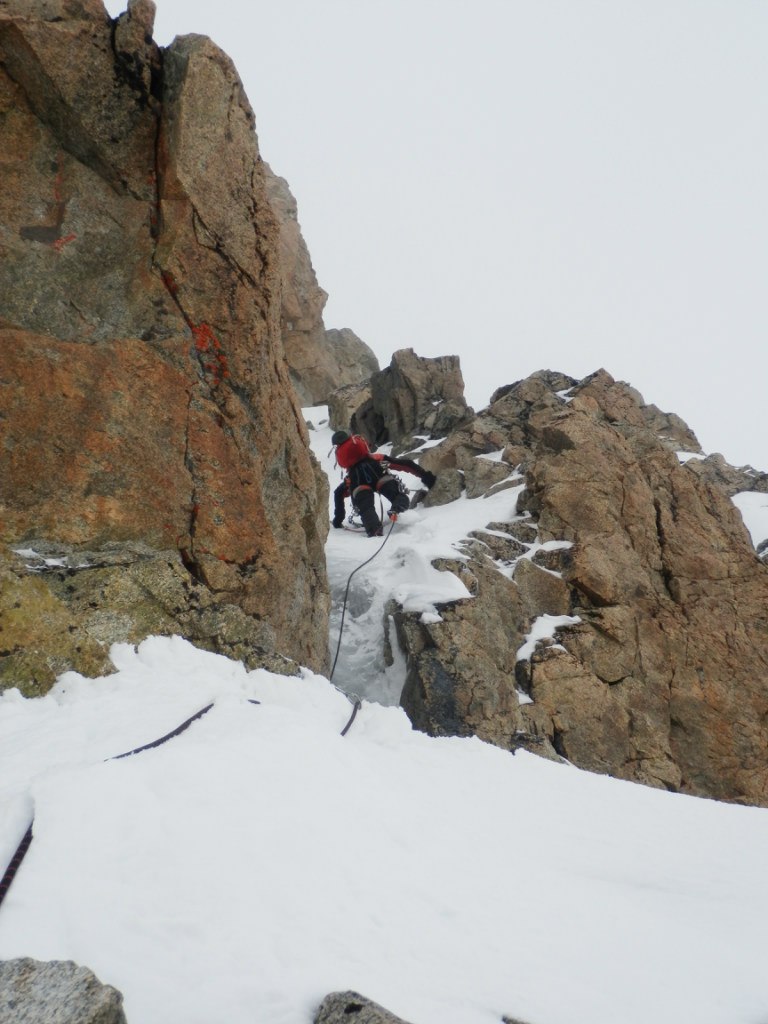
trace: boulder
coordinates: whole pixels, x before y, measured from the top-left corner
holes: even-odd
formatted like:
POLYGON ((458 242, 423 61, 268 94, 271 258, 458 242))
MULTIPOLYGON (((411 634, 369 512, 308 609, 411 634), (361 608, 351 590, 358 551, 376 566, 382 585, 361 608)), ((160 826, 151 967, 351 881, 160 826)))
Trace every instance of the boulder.
MULTIPOLYGON (((347 384, 364 385, 380 369, 378 360, 371 348, 349 328, 330 328, 325 331, 324 351, 327 355, 332 376, 332 390, 347 384)), ((325 396, 326 402, 332 392, 326 389, 325 396)))
POLYGON ((470 548, 468 562, 440 561, 439 569, 455 572, 473 598, 439 606, 440 621, 425 621, 423 616, 398 610, 393 615, 399 646, 407 655, 406 679, 400 703, 415 727, 432 735, 476 736, 509 750, 517 746, 516 738, 524 727, 515 675, 515 652, 523 642, 526 619, 521 596, 513 581, 498 570, 489 554, 479 555, 470 548))
POLYGON ((110 986, 102 984, 91 971, 70 961, 39 962, 29 958, 0 962, 0 1021, 16 1024, 126 1024, 121 992, 110 986))
POLYGON ((366 379, 356 383, 348 384, 332 392, 328 399, 329 419, 329 425, 334 430, 345 430, 360 434, 360 427, 355 417, 359 410, 368 406, 370 402, 371 392, 370 379, 366 379))
POLYGON ((370 377, 371 398, 356 410, 351 420, 352 428, 363 435, 369 442, 378 445, 392 441, 396 452, 402 454, 410 448, 419 446, 414 437, 442 437, 471 415, 472 410, 467 405, 464 398, 464 384, 458 356, 424 358, 416 355, 411 348, 395 352, 388 367, 370 377))
POLYGON ((332 993, 325 997, 313 1019, 314 1024, 408 1024, 402 1019, 378 1004, 354 991, 332 993))
MULTIPOLYGON (((0 13, 0 101, 6 132, 0 200, 0 327, 4 356, 0 370, 0 417, 4 422, 0 542, 12 549, 40 548, 75 562, 117 551, 117 563, 98 570, 116 579, 89 597, 109 617, 97 594, 124 591, 108 629, 95 628, 81 588, 91 570, 79 570, 71 589, 43 572, 26 588, 13 555, 5 567, 5 590, 29 589, 37 608, 49 603, 64 633, 82 638, 66 667, 88 672, 106 639, 134 639, 138 631, 187 634, 216 651, 245 650, 252 665, 284 656, 322 670, 327 664, 328 593, 324 570, 327 485, 309 452, 306 429, 291 383, 281 337, 279 233, 268 197, 250 106, 231 60, 204 36, 179 37, 164 51, 151 41, 152 3, 136 0, 113 25, 99 0, 7 2, 0 13), (154 580, 139 612, 124 611, 149 578, 154 580)), ((2 605, 3 658, 15 658, 16 683, 37 693, 51 674, 29 672, 28 626, 8 604, 2 605)), ((58 665, 59 651, 39 640, 32 662, 58 665)))
POLYGON ((456 469, 447 469, 439 474, 433 487, 427 492, 423 502, 426 508, 433 507, 447 504, 459 498, 464 490, 464 474, 456 469))

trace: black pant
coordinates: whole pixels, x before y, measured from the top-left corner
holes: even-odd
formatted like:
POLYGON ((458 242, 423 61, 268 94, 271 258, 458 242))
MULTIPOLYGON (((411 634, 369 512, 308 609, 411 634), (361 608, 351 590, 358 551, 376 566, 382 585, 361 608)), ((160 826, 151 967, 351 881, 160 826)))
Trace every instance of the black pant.
POLYGON ((409 501, 406 495, 401 491, 397 482, 393 478, 384 476, 375 487, 365 484, 359 485, 352 493, 353 504, 358 511, 367 534, 371 536, 377 534, 383 527, 375 506, 375 495, 377 491, 385 496, 390 502, 392 511, 398 513, 406 510, 409 506, 409 501))

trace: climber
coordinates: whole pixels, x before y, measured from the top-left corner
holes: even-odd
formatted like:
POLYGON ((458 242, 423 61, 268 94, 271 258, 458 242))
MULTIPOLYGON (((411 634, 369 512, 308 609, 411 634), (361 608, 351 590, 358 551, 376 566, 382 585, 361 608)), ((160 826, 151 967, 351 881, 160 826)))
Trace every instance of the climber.
POLYGON ((391 507, 387 516, 394 522, 398 515, 409 507, 409 501, 398 480, 390 474, 389 470, 400 470, 415 474, 429 489, 434 485, 436 478, 431 472, 421 469, 413 460, 386 457, 378 453, 372 453, 363 437, 339 430, 332 435, 332 443, 336 449, 337 464, 347 471, 344 481, 334 490, 334 515, 332 523, 335 528, 342 528, 345 512, 345 498, 351 495, 353 505, 359 513, 366 532, 369 537, 382 535, 382 523, 376 511, 374 501, 374 491, 381 493, 390 501, 391 507))

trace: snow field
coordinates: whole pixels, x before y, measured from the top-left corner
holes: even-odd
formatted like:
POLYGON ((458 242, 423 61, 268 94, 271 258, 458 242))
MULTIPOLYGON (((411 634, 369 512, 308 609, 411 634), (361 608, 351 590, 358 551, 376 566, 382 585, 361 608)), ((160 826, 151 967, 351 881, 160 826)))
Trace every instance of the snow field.
MULTIPOLYGON (((768 838, 768 812, 677 796, 593 775, 521 752, 513 756, 474 739, 432 739, 413 731, 401 710, 365 703, 347 737, 338 735, 351 711, 348 700, 319 676, 290 679, 252 671, 176 639, 154 639, 114 648, 117 674, 94 682, 68 673, 45 699, 23 700, 14 692, 0 700, 0 738, 9 770, 0 784, 6 815, 2 836, 26 827, 19 804, 34 801, 36 838, 0 912, 0 956, 75 959, 124 992, 128 1024, 208 1024, 212 1021, 306 1024, 323 995, 336 988, 356 988, 416 1024, 492 1024, 506 1012, 536 1024, 680 1024, 756 1024, 768 1003, 764 937, 768 898, 763 878, 768 838), (163 747, 117 761, 102 759, 161 736, 212 699, 215 708, 163 747)), ((15 843, 3 842, 4 862, 15 843)))

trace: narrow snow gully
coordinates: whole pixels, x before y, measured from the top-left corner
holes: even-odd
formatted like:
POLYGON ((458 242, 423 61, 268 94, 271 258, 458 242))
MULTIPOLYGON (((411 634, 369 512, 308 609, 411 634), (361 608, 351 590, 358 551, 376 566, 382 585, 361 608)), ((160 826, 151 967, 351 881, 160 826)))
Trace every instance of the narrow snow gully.
MULTIPOLYGON (((427 509, 419 505, 401 514, 390 533, 385 532, 385 544, 348 529, 331 529, 326 546, 327 570, 332 600, 329 647, 334 668, 333 681, 346 694, 386 705, 398 705, 405 681, 406 663, 394 637, 392 616, 396 608, 422 616, 424 621, 440 622, 439 605, 471 597, 469 591, 453 572, 437 570, 432 563, 438 559, 467 560, 459 545, 473 530, 484 529, 489 522, 503 522, 515 517, 517 497, 523 483, 476 500, 463 497, 447 505, 427 509)), ((335 462, 326 406, 304 409, 313 451, 328 477, 330 486, 329 518, 333 516, 332 495, 344 475, 335 462)), ((406 474, 400 480, 413 493, 414 478, 406 474)), ((381 519, 385 520, 387 505, 385 501, 381 519)))

